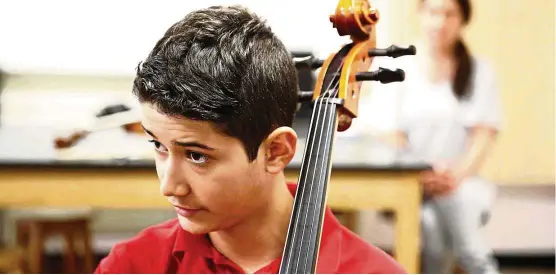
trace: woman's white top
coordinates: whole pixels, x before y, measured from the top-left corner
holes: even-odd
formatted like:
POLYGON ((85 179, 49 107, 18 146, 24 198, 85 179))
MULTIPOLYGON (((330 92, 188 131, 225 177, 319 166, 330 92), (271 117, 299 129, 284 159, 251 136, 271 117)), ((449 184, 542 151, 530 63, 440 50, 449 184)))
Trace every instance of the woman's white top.
POLYGON ((411 154, 417 156, 424 161, 431 163, 457 160, 465 152, 469 128, 479 124, 488 125, 497 129, 501 128, 502 119, 500 102, 495 74, 492 65, 487 61, 478 57, 473 58, 474 66, 471 85, 472 93, 470 99, 458 101, 453 92, 450 81, 432 83, 420 68, 419 59, 415 56, 407 56, 396 59, 391 59, 386 57, 376 58, 371 69, 376 69, 380 66, 390 69, 400 68, 405 71, 405 82, 385 84, 376 82, 370 85, 361 108, 361 118, 367 120, 367 126, 376 129, 394 129, 404 131, 407 135, 411 154))

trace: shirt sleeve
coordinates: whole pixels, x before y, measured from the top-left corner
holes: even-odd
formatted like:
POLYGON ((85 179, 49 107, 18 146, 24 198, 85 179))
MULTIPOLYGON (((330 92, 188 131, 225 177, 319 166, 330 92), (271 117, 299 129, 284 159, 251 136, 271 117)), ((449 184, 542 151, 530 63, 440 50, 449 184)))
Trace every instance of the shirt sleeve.
POLYGON ((493 67, 490 63, 484 60, 476 60, 476 73, 474 77, 472 94, 468 102, 465 103, 465 111, 463 117, 463 122, 466 127, 472 127, 478 125, 485 125, 500 130, 502 126, 502 116, 501 101, 499 95, 497 80, 493 67))
POLYGON ((125 251, 126 249, 123 244, 118 244, 113 247, 108 256, 101 260, 94 273, 97 274, 121 274, 126 273, 124 274, 134 273, 131 267, 131 263, 126 257, 125 251))

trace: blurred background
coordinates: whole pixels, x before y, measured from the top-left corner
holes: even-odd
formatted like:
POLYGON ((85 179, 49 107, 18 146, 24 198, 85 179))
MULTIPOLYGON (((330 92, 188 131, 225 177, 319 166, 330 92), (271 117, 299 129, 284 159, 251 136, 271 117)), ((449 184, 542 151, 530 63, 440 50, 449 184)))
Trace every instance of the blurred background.
MULTIPOLYGON (((131 127, 114 127, 90 133, 82 133, 79 142, 67 148, 55 148, 56 137, 70 137, 77 130, 97 127, 104 114, 122 111, 132 121, 138 117, 133 108, 137 105, 130 92, 136 66, 149 52, 168 27, 192 10, 215 4, 240 4, 263 16, 293 55, 325 58, 349 40, 338 36, 328 19, 338 5, 336 0, 273 1, 247 0, 223 1, 56 1, 0 0, 0 68, 2 72, 0 98, 0 264, 11 261, 10 255, 22 255, 26 262, 39 263, 41 268, 27 272, 62 273, 72 269, 64 253, 69 234, 91 235, 91 242, 78 250, 89 250, 93 259, 93 268, 115 243, 131 237, 146 227, 174 217, 174 211, 159 202, 141 208, 139 199, 135 205, 125 189, 101 190, 102 180, 126 169, 127 182, 142 174, 151 179, 155 198, 159 196, 150 146, 145 137, 131 127), (93 196, 116 194, 128 202, 93 205, 79 205, 79 200, 86 197, 71 197, 78 188, 72 178, 84 183, 93 174, 98 174, 85 189, 93 196), (36 238, 37 227, 47 232, 36 238), (18 239, 27 239, 26 245, 18 245, 18 239), (28 252, 42 255, 42 262, 28 252)), ((471 54, 487 58, 495 71, 502 110, 503 128, 479 174, 496 184, 498 192, 491 210, 489 222, 481 229, 503 272, 518 273, 554 273, 555 230, 554 123, 554 0, 523 1, 511 0, 474 0, 472 18, 463 36, 471 54)), ((359 170, 398 165, 403 161, 395 149, 375 139, 371 132, 390 128, 397 124, 395 86, 364 85, 360 104, 362 112, 350 130, 339 135, 334 157, 336 162, 359 165, 359 170)), ((377 46, 406 45, 416 42, 419 32, 418 0, 371 0, 372 5, 380 10, 381 18, 377 28, 377 46)), ((338 211, 338 217, 365 240, 391 252, 397 239, 391 219, 380 210, 367 209, 355 211, 338 211)), ((302 105, 295 127, 303 138, 310 112, 310 105, 302 105)), ((300 90, 312 90, 316 72, 300 72, 300 90)), ((304 142, 302 138, 296 160, 300 160, 304 142)), ((87 264, 77 262, 77 268, 87 264)))

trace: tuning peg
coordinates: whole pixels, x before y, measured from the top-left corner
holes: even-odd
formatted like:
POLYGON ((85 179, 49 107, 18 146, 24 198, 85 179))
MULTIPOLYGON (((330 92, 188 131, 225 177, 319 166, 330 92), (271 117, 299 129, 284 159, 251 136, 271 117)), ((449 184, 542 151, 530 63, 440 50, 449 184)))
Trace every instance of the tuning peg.
POLYGON ((293 59, 296 69, 317 69, 321 67, 323 65, 324 61, 325 60, 315 59, 314 58, 309 56, 310 57, 298 58, 293 58, 293 59))
POLYGON ((402 56, 411 55, 415 55, 416 53, 416 47, 412 45, 411 45, 407 47, 401 47, 394 45, 391 46, 385 49, 371 49, 368 53, 370 57, 379 56, 386 56, 390 57, 395 58, 402 56))
POLYGON ((321 67, 322 67, 323 63, 324 65, 325 60, 319 59, 315 59, 311 64, 311 68, 313 69, 317 69, 321 67))
POLYGON ((402 69, 397 69, 394 71, 380 67, 377 71, 367 72, 361 72, 356 74, 356 81, 379 81, 384 84, 394 82, 401 82, 405 80, 405 73, 402 69))
POLYGON ((313 91, 298 91, 298 101, 301 102, 311 101, 313 97, 313 91))

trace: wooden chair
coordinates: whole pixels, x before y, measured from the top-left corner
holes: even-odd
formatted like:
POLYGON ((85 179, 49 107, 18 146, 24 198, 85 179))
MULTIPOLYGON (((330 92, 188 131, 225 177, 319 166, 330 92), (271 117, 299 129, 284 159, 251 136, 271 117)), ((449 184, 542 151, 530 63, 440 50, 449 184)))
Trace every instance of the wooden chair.
POLYGON ((59 212, 58 214, 42 215, 35 215, 31 217, 25 217, 17 220, 17 241, 19 246, 25 249, 25 253, 27 257, 27 268, 26 272, 37 274, 42 272, 44 258, 45 241, 50 237, 58 235, 63 237, 65 246, 63 255, 64 269, 64 273, 92 273, 94 266, 93 252, 91 243, 90 218, 86 213, 82 215, 70 214, 72 212, 59 212), (78 265, 78 255, 82 256, 82 263, 78 265))

